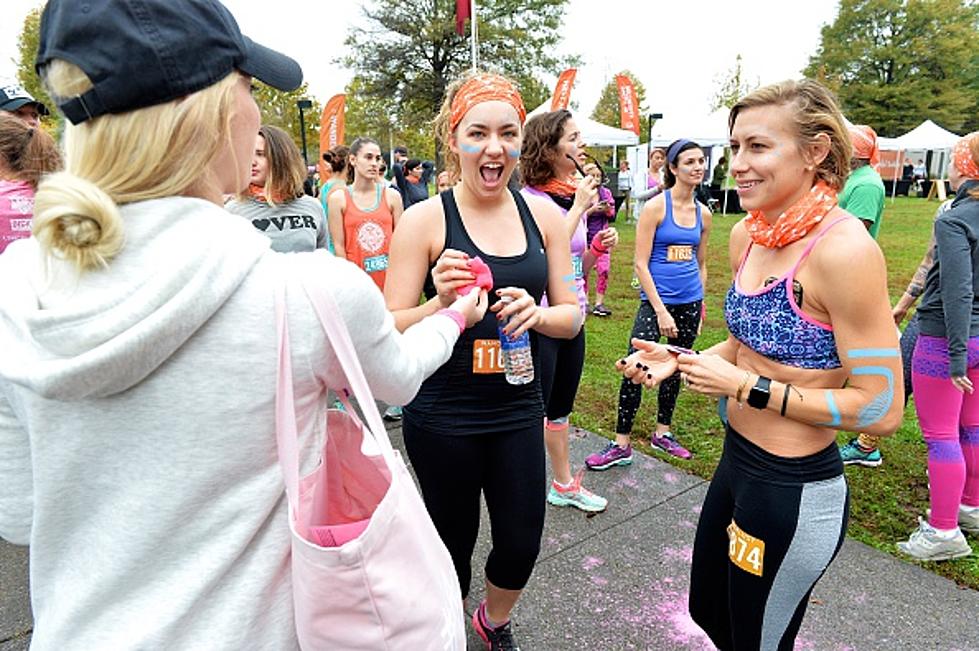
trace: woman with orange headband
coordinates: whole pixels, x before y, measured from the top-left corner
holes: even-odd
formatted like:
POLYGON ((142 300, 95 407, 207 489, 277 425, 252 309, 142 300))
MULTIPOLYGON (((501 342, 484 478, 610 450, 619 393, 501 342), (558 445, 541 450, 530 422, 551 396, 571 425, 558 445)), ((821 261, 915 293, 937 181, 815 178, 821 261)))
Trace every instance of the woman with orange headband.
POLYGON ((733 158, 731 168, 741 203, 750 214, 731 230, 729 258, 735 277, 724 302, 729 337, 697 355, 634 339, 638 351, 618 365, 631 381, 653 386, 679 369, 682 381, 699 394, 728 398, 724 450, 703 505, 693 547, 689 605, 691 616, 720 649, 792 649, 811 591, 842 545, 848 516, 849 494, 835 440, 839 429, 889 436, 900 424, 903 410, 898 343, 888 302, 884 257, 860 221, 839 208, 835 199, 849 171, 851 144, 843 118, 832 94, 816 81, 785 81, 753 91, 732 108, 729 120, 733 158))
POLYGON ((567 339, 577 336, 583 317, 568 281, 572 273, 569 236, 556 205, 538 197, 525 197, 507 187, 520 155, 525 112, 520 94, 509 80, 494 74, 476 74, 449 86, 437 123, 449 175, 460 180, 451 189, 407 209, 394 235, 385 298, 401 330, 448 305, 458 293, 467 293, 476 279, 477 256, 493 274, 487 285, 490 308, 483 320, 462 335, 448 362, 426 381, 414 401, 404 407, 403 431, 406 448, 434 523, 453 558, 464 597, 470 592, 471 558, 479 527, 481 493, 490 515, 493 546, 485 565, 486 600, 474 609, 473 626, 490 649, 516 649, 509 623, 510 612, 530 576, 539 551, 544 520, 545 484, 542 401, 539 376, 523 385, 509 384, 501 363, 501 338, 529 333, 536 363, 538 335, 567 339), (540 305, 545 290, 549 301, 547 308, 540 305), (418 297, 423 291, 428 300, 419 306, 418 297))
POLYGON ((979 533, 979 395, 974 392, 979 379, 979 131, 959 140, 954 149, 949 172, 950 185, 956 194, 949 210, 939 215, 934 223, 935 261, 927 276, 924 293, 918 310, 920 333, 912 358, 912 380, 919 423, 928 448, 928 473, 931 507, 926 520, 919 518, 919 525, 907 541, 897 543, 902 552, 920 560, 945 560, 969 555, 973 552, 962 532, 979 533))

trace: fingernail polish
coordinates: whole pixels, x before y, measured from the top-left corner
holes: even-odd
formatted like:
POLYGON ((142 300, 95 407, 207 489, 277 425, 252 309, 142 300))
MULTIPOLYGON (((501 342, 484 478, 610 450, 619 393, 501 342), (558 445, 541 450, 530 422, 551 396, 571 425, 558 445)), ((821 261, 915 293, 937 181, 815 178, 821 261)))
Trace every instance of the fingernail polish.
POLYGON ((636 368, 643 368, 643 365, 641 363, 637 362, 636 364, 636 368))

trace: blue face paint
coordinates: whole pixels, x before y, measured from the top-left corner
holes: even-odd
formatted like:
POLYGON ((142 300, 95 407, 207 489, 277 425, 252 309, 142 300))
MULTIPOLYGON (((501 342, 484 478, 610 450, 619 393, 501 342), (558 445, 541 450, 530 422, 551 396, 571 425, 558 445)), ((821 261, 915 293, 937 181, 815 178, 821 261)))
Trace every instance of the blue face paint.
POLYGON ((888 386, 876 396, 865 406, 859 411, 857 423, 858 427, 868 427, 880 421, 888 412, 893 402, 894 394, 894 378, 892 370, 885 367, 870 366, 853 369, 853 375, 880 375, 886 379, 888 386))
POLYGON ((838 427, 841 423, 841 415, 837 406, 831 390, 826 390, 824 395, 826 400, 827 406, 831 416, 831 421, 827 423, 819 423, 822 425, 833 427, 838 427))
MULTIPOLYGON (((878 375, 884 377, 887 382, 887 387, 876 396, 858 412, 857 425, 862 428, 868 427, 880 421, 887 413, 893 403, 894 393, 894 376, 891 369, 879 366, 869 366, 853 369, 853 375, 878 375)), ((847 352, 848 357, 852 359, 881 358, 895 358, 900 356, 896 348, 867 348, 865 349, 855 349, 847 352)))
POLYGON ((517 159, 519 158, 521 154, 521 150, 519 149, 513 149, 507 148, 507 152, 510 158, 517 159))
POLYGON ((482 151, 482 147, 468 144, 464 143, 460 143, 459 147, 463 152, 471 154, 477 154, 482 151))
POLYGON ((847 354, 849 358, 877 358, 898 357, 899 355, 898 350, 893 348, 869 348, 865 349, 857 349, 849 351, 847 354))

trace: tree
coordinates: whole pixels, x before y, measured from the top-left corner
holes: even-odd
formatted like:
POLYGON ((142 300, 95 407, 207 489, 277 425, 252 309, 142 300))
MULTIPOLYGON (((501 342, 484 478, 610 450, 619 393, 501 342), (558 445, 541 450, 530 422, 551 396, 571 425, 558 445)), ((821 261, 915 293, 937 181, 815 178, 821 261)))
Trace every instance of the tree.
MULTIPOLYGON (((621 123, 618 87, 614 77, 603 89, 599 99, 591 115, 591 119, 606 125, 620 128, 621 123)), ((640 142, 647 142, 649 133, 649 110, 646 104, 646 94, 645 87, 632 72, 626 70, 617 74, 628 76, 631 79, 636 91, 640 114, 640 142)), ((625 147, 619 147, 619 159, 624 155, 625 147)))
POLYGON ((297 102, 302 99, 312 100, 312 108, 304 110, 305 129, 309 164, 315 164, 319 158, 319 124, 323 108, 318 101, 310 97, 306 82, 292 92, 281 91, 254 79, 252 83, 254 87, 253 96, 260 109, 262 124, 277 126, 289 133, 301 151, 302 140, 297 102))
POLYGON ((733 107, 739 100, 757 87, 758 83, 751 84, 745 77, 742 65, 742 57, 740 53, 736 56, 735 66, 727 71, 726 78, 721 80, 712 100, 712 110, 733 107))
POLYGON ((356 75, 347 86, 345 92, 347 97, 345 121, 346 140, 348 144, 360 136, 371 137, 379 141, 382 151, 389 151, 392 146, 404 145, 408 148, 410 157, 415 158, 434 160, 435 154, 432 123, 415 122, 410 124, 397 120, 397 108, 392 100, 386 97, 374 97, 364 91, 364 80, 356 75))
POLYGON ((837 93, 845 113, 852 122, 870 124, 880 135, 897 136, 928 118, 951 130, 960 132, 976 122, 979 109, 979 59, 974 52, 974 46, 979 40, 979 5, 969 0, 841 0, 839 14, 833 23, 822 28, 820 46, 804 72, 807 76, 821 80, 837 93))
MULTIPOLYGON (((419 0, 409 3, 374 0, 364 6, 363 11, 368 26, 352 28, 345 41, 347 55, 339 60, 357 73, 359 92, 391 107, 390 119, 400 128, 416 131, 430 130, 427 126, 437 114, 448 83, 471 67, 469 38, 455 33, 455 3, 448 0, 419 0)), ((567 0, 485 0, 480 3, 478 13, 480 69, 500 72, 512 77, 526 94, 524 98, 529 110, 550 94, 537 77, 544 72, 556 73, 562 65, 573 63, 574 59, 562 60, 553 54, 560 39, 560 28, 567 0)), ((349 96, 347 101, 359 101, 349 96)))
POLYGON ((18 40, 17 78, 21 85, 34 97, 49 109, 51 115, 42 121, 43 128, 54 137, 62 131, 63 118, 43 86, 35 71, 35 65, 39 44, 39 38, 40 18, 44 8, 43 4, 28 13, 25 17, 18 40))

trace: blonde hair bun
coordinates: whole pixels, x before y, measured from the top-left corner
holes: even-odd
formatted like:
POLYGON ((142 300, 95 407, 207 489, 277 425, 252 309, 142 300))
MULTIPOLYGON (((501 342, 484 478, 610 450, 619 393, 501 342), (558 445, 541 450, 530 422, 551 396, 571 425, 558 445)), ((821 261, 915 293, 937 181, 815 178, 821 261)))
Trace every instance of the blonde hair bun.
POLYGON ((57 253, 63 259, 83 270, 105 267, 124 245, 123 223, 117 206, 107 194, 94 184, 71 174, 59 173, 44 178, 40 184, 35 198, 34 235, 42 246, 57 253))

